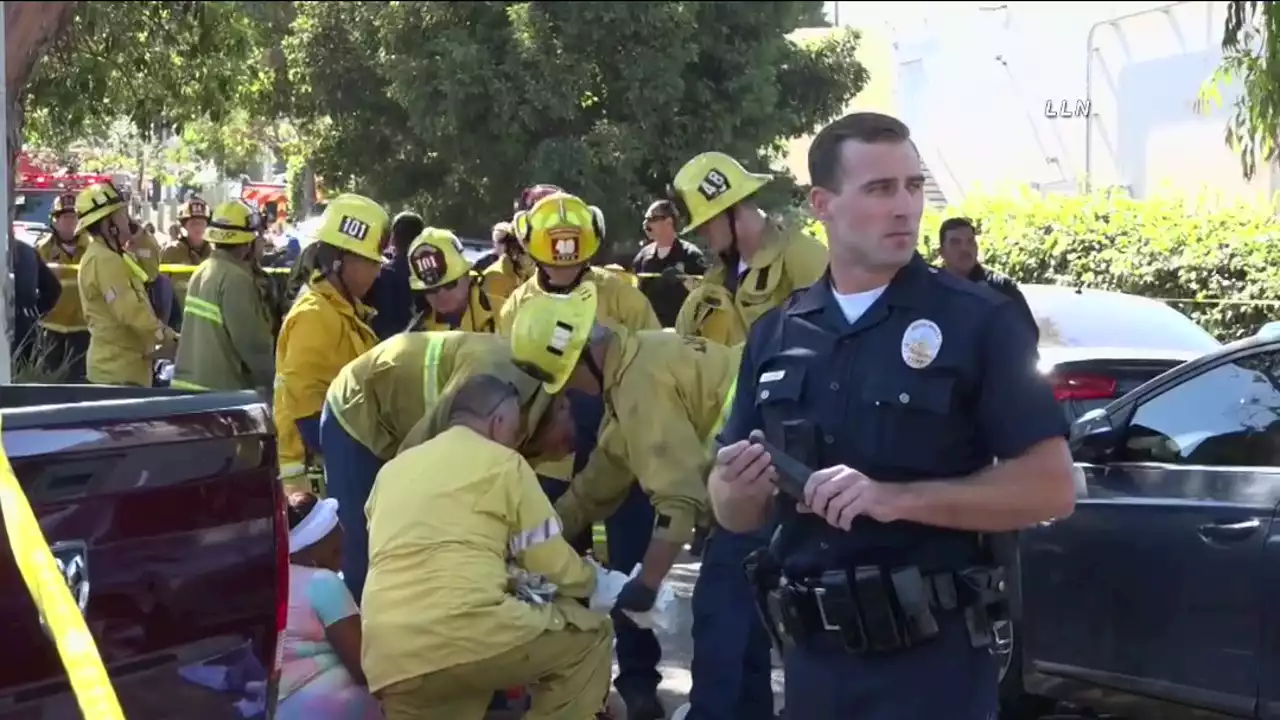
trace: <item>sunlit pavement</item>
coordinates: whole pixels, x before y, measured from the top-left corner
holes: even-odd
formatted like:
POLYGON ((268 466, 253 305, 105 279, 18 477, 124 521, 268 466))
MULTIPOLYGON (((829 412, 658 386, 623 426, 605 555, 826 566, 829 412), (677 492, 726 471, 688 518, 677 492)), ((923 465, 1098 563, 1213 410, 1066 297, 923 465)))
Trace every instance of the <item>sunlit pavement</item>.
MULTIPOLYGON (((669 715, 687 701, 691 683, 690 667, 692 658, 691 624, 692 620, 691 598, 694 585, 701 563, 686 554, 674 567, 668 578, 675 590, 680 604, 680 630, 673 634, 658 634, 664 651, 660 667, 663 677, 659 690, 660 697, 669 715)), ((782 669, 775 657, 773 676, 773 685, 776 707, 782 708, 782 669)), ((620 711, 624 706, 614 693, 612 700, 620 718, 625 717, 620 711)))

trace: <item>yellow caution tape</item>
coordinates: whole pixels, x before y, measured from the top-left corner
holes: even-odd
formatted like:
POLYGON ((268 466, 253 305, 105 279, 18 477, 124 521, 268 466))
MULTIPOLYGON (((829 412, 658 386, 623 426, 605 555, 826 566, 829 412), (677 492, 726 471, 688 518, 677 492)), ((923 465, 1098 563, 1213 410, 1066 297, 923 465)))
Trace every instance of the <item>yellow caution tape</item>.
POLYGON ((52 635, 83 716, 95 720, 124 720, 124 716, 93 638, 57 564, 30 505, 0 444, 0 505, 11 550, 31 598, 43 617, 52 635))

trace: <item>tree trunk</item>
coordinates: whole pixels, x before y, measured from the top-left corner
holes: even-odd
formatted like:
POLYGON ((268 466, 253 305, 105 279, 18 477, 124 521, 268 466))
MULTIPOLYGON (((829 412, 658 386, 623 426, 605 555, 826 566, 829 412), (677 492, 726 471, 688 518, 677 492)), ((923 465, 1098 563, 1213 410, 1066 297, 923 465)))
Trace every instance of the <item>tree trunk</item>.
MULTIPOLYGON (((8 243, 12 243, 12 222, 14 215, 13 195, 17 155, 22 150, 25 118, 24 104, 26 86, 40 59, 52 44, 69 25, 78 2, 4 2, 6 115, 7 123, 6 149, 9 172, 7 177, 9 206, 6 211, 10 227, 8 243)), ((4 331, 9 341, 0 360, 0 381, 8 382, 11 378, 9 354, 13 344, 14 310, 12 252, 8 252, 7 259, 8 272, 4 273, 2 294, 4 331)))

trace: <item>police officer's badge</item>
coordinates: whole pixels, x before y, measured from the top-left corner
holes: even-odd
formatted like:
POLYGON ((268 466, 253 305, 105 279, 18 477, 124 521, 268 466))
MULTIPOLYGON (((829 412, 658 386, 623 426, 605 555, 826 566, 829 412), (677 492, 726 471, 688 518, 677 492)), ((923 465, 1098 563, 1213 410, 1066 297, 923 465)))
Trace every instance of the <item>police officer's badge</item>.
POLYGON ((913 322, 908 326, 902 338, 901 347, 902 358, 909 367, 916 369, 922 369, 930 365, 936 358, 942 345, 943 337, 941 330, 937 324, 929 320, 921 319, 913 322))

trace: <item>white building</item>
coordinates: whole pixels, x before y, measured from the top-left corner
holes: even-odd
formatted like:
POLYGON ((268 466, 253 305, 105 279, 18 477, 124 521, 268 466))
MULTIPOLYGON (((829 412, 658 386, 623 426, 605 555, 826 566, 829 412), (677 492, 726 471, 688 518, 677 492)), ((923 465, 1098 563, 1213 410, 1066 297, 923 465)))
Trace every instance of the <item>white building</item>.
MULTIPOLYGON (((1280 173, 1264 169, 1250 182, 1243 180, 1238 157, 1223 141, 1233 95, 1229 87, 1223 91, 1224 107, 1207 110, 1197 107, 1201 91, 1219 65, 1226 2, 1011 2, 1004 4, 926 2, 828 3, 829 13, 840 25, 854 25, 863 30, 868 63, 892 89, 875 91, 872 106, 899 116, 911 126, 925 161, 947 201, 957 202, 969 194, 1028 184, 1047 192, 1077 192, 1086 176, 1094 187, 1122 185, 1139 197, 1168 192, 1195 195, 1208 191, 1224 198, 1267 199, 1280 188, 1280 173)), ((797 141, 789 165, 804 181, 803 154, 808 141, 797 141)))

